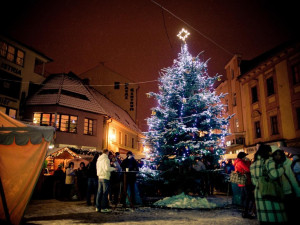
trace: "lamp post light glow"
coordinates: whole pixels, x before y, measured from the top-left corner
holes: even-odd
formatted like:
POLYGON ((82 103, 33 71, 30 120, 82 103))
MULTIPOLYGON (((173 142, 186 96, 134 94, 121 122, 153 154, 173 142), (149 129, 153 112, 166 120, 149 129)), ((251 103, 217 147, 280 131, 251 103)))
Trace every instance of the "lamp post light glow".
POLYGON ((182 30, 178 33, 177 37, 178 35, 179 39, 183 40, 185 43, 185 39, 187 39, 187 38, 190 34, 186 29, 182 28, 182 30))

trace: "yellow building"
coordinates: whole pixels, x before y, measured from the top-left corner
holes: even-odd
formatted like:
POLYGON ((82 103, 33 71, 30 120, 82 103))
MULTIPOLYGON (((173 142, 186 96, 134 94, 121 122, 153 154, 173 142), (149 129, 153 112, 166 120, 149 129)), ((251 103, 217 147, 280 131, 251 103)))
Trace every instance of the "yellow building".
POLYGON ((127 112, 136 123, 137 115, 137 93, 139 86, 132 81, 128 79, 114 71, 104 65, 104 63, 100 63, 100 64, 93 68, 79 75, 80 78, 84 79, 88 79, 90 85, 91 85, 98 91, 103 95, 119 106, 127 112))
POLYGON ((227 154, 235 154, 242 150, 251 153, 256 152, 256 145, 261 142, 271 145, 273 149, 278 148, 283 145, 292 146, 300 146, 300 63, 299 42, 283 44, 251 60, 241 60, 241 55, 235 55, 225 67, 226 71, 226 78, 217 88, 217 92, 227 92, 228 94, 223 102, 229 106, 224 109, 226 115, 234 115, 230 121, 229 132, 232 134, 226 138, 227 154))
POLYGON ((245 133, 243 119, 242 107, 241 90, 240 83, 237 78, 240 74, 240 67, 241 55, 235 55, 225 66, 226 75, 224 81, 220 83, 216 90, 218 94, 223 93, 228 93, 223 100, 221 99, 222 103, 226 105, 224 109, 223 115, 226 117, 232 115, 229 121, 228 133, 231 134, 225 138, 226 148, 226 153, 230 154, 240 152, 238 151, 243 151, 244 147, 245 137, 245 133))
POLYGON ((5 113, 14 118, 19 118, 19 115, 22 115, 26 97, 36 91, 38 84, 42 83, 45 79, 45 64, 52 61, 50 58, 30 47, 10 38, 0 35, 0 111, 5 113))
POLYGON ((300 45, 299 41, 294 43, 288 43, 271 50, 252 60, 244 63, 244 71, 238 78, 241 84, 241 90, 243 113, 246 135, 246 146, 252 146, 260 142, 267 143, 274 146, 274 148, 284 145, 299 145, 300 129, 300 53, 299 51, 300 45))

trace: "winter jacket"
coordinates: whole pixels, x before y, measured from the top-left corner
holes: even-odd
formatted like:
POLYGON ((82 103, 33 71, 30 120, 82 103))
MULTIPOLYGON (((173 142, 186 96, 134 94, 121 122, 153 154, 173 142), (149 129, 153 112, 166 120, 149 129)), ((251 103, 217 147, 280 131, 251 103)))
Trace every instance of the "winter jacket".
POLYGON ((287 221, 287 217, 285 211, 284 203, 279 201, 271 201, 266 199, 261 196, 258 183, 261 176, 263 176, 263 168, 265 167, 267 171, 268 176, 272 179, 277 179, 282 176, 284 171, 282 167, 280 168, 276 167, 275 161, 269 159, 265 160, 258 156, 257 160, 251 164, 250 169, 252 182, 255 186, 254 197, 255 195, 255 202, 257 210, 257 216, 259 221, 264 222, 277 222, 279 223, 287 221))
MULTIPOLYGON (((242 174, 246 174, 247 178, 246 184, 249 185, 251 184, 250 166, 251 162, 250 161, 246 161, 242 159, 238 158, 237 158, 234 163, 235 171, 238 172, 242 174)), ((239 187, 243 187, 246 185, 238 184, 239 187)))
POLYGON ((300 188, 293 172, 291 168, 291 164, 292 164, 291 160, 286 159, 283 164, 284 171, 284 175, 281 178, 282 185, 284 194, 286 195, 290 194, 295 193, 297 197, 300 197, 300 188))
POLYGON ((103 179, 110 180, 110 176, 112 171, 116 171, 114 170, 116 169, 110 166, 110 161, 107 155, 108 154, 103 154, 98 158, 96 166, 97 168, 97 175, 99 179, 103 179))
POLYGON ((293 157, 293 161, 291 166, 299 185, 300 185, 300 159, 298 155, 294 155, 293 157))

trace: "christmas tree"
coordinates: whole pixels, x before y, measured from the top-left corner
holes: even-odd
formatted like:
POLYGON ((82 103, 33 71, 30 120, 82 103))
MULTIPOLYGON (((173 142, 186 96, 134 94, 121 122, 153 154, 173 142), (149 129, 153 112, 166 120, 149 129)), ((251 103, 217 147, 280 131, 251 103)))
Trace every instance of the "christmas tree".
POLYGON ((213 86, 216 81, 221 79, 219 75, 212 77, 209 76, 207 66, 208 61, 204 61, 200 60, 199 55, 194 57, 189 53, 187 44, 184 42, 181 47, 181 51, 171 67, 163 69, 160 75, 159 82, 159 93, 147 93, 148 97, 153 97, 157 100, 158 106, 152 109, 152 113, 151 117, 147 119, 149 130, 146 134, 146 141, 151 147, 152 157, 159 158, 173 155, 179 160, 184 160, 191 155, 205 155, 209 154, 216 156, 223 154, 222 141, 227 134, 227 127, 229 118, 222 117, 222 111, 224 107, 220 100, 226 95, 224 94, 217 95, 213 86))

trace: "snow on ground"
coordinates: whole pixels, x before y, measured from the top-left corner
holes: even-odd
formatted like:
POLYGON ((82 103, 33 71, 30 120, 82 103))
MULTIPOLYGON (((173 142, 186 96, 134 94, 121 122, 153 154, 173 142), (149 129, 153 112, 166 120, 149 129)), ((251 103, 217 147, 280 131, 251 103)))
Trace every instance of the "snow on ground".
POLYGON ((166 208, 141 206, 134 209, 123 209, 120 204, 112 213, 107 214, 95 212, 95 207, 86 205, 84 201, 60 201, 52 199, 50 200, 32 200, 27 207, 25 212, 23 224, 30 225, 36 224, 47 225, 52 225, 56 224, 67 225, 75 224, 77 225, 102 224, 109 225, 116 224, 121 225, 125 224, 136 225, 152 225, 156 224, 171 225, 184 224, 188 223, 190 225, 202 224, 209 225, 222 225, 226 224, 235 225, 259 225, 256 219, 243 219, 241 216, 241 212, 235 207, 227 204, 231 202, 231 197, 214 195, 214 196, 207 197, 208 202, 213 203, 219 206, 222 205, 227 207, 212 209, 170 209, 166 208))
POLYGON ((184 209, 212 209, 218 207, 222 207, 220 205, 218 206, 216 203, 210 202, 206 199, 208 198, 195 197, 187 195, 186 196, 183 192, 182 194, 170 197, 167 197, 154 203, 154 206, 158 206, 162 207, 184 209))

